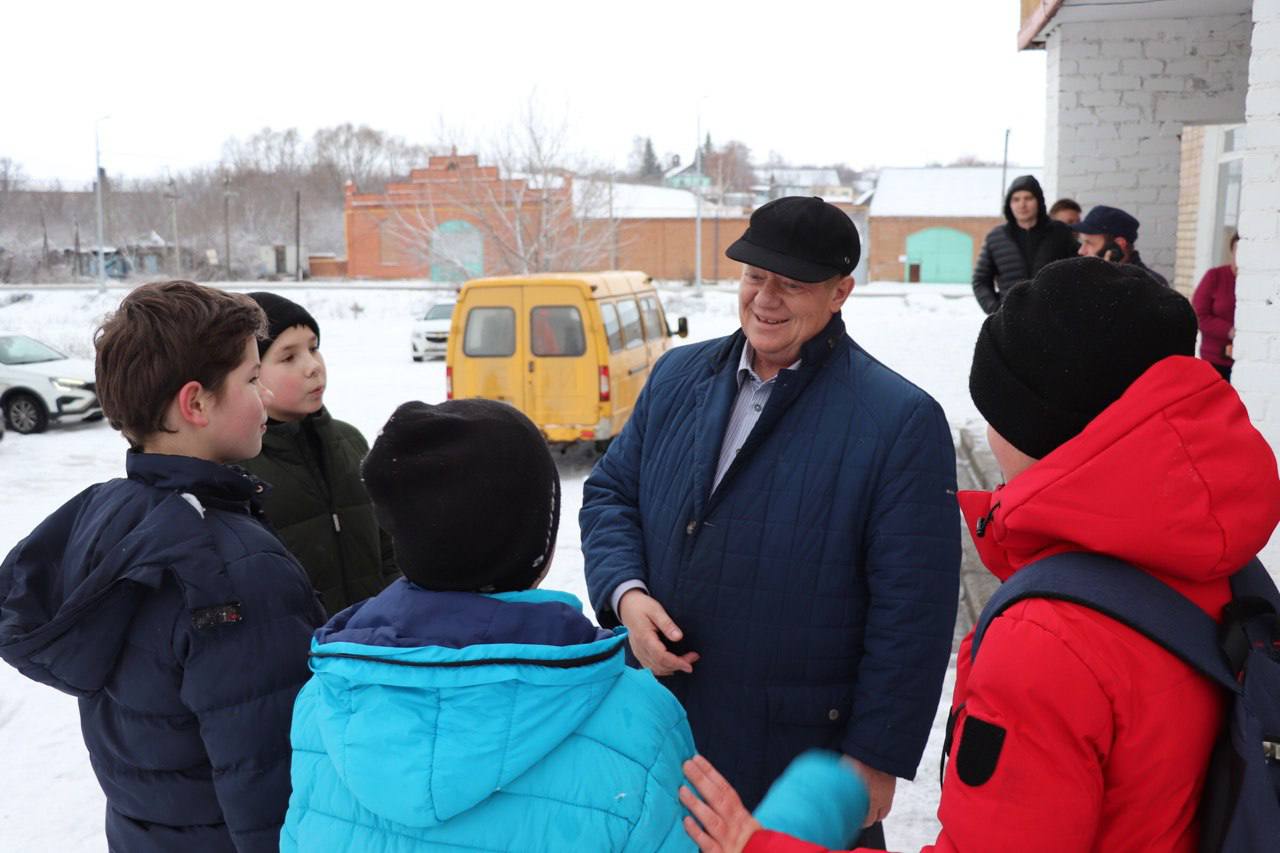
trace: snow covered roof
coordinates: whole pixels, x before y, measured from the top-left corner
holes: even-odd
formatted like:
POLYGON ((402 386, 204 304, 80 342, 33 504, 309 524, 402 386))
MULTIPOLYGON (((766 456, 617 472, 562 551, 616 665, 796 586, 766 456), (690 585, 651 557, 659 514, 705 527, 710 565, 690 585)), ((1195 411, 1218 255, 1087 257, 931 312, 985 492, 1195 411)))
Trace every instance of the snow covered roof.
POLYGON ((767 186, 771 183, 778 186, 803 187, 814 187, 837 186, 841 185, 839 174, 835 169, 827 168, 767 168, 756 170, 756 178, 758 182, 767 186))
POLYGON ((683 164, 679 163, 674 163, 663 172, 664 179, 671 178, 687 172, 691 172, 694 168, 697 162, 691 162, 683 164))
POLYGON ((936 217, 1001 217, 1006 184, 1018 176, 1029 174, 1042 179, 1042 168, 1010 165, 1005 171, 1000 167, 954 167, 882 168, 868 214, 873 217, 897 216, 936 217))
MULTIPOLYGON (((616 219, 661 218, 692 218, 696 217, 697 199, 695 193, 686 189, 615 182, 612 187, 612 216, 616 219)), ((581 178, 574 182, 575 204, 581 216, 594 219, 609 218, 610 197, 607 182, 596 183, 581 178)), ((702 202, 703 217, 726 216, 742 216, 741 208, 723 208, 704 198, 702 202)))

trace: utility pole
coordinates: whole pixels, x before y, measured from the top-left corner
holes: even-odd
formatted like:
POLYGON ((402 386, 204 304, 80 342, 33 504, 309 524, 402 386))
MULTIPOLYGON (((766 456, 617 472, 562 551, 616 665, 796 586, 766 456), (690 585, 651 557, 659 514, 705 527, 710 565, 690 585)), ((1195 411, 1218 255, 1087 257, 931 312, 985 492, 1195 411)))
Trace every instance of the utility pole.
POLYGON ((702 277, 702 200, 701 187, 702 173, 701 102, 699 101, 697 113, 697 128, 694 166, 695 174, 695 283, 700 295, 703 282, 702 277))
POLYGON ((171 200, 172 237, 173 241, 173 270, 175 278, 181 278, 182 268, 177 220, 177 203, 178 197, 175 179, 171 176, 168 181, 169 191, 165 194, 165 198, 171 200))
POLYGON ((299 282, 303 280, 301 261, 301 241, 300 234, 301 230, 300 219, 300 199, 301 195, 300 190, 295 190, 295 280, 299 282))
POLYGON ((95 191, 96 195, 98 275, 99 292, 106 292, 106 281, 104 241, 104 225, 102 191, 103 171, 101 165, 99 124, 106 116, 101 116, 95 122, 95 191))
POLYGON ((610 269, 615 271, 618 267, 618 224, 614 214, 614 175, 610 170, 608 186, 608 221, 611 232, 610 249, 610 269))
POLYGON ((1004 151, 1002 167, 1002 176, 1000 188, 1000 196, 1002 205, 1003 205, 1007 181, 1008 153, 1008 149, 1010 133, 1010 129, 1006 129, 1004 144, 1004 151))
POLYGON ((230 218, 229 213, 229 203, 231 195, 230 184, 230 178, 228 174, 223 180, 224 191, 223 195, 224 199, 224 239, 225 259, 224 263, 225 275, 225 279, 229 282, 231 278, 230 218))
POLYGON ((40 213, 40 217, 42 229, 42 253, 39 268, 42 279, 45 269, 49 262, 49 246, 47 224, 44 210, 42 205, 40 213))

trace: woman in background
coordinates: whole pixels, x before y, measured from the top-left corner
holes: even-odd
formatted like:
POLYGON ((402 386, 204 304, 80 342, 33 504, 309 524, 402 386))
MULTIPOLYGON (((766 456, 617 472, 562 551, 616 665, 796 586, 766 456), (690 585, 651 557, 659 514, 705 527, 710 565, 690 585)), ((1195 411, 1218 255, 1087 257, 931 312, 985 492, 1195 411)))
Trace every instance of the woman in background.
POLYGON ((1236 277, 1237 273, 1236 252, 1239 235, 1235 232, 1230 241, 1230 264, 1211 268, 1206 272, 1194 294, 1192 302, 1198 321, 1201 336, 1200 357, 1211 363, 1226 380, 1230 381, 1233 363, 1232 344, 1235 332, 1234 326, 1236 277))

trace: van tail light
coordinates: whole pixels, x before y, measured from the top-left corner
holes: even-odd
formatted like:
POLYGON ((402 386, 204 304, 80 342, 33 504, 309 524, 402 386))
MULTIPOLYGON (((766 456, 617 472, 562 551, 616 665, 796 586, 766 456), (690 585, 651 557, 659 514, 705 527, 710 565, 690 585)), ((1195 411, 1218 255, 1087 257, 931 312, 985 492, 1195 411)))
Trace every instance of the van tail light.
POLYGON ((611 394, 609 369, 607 365, 599 366, 599 402, 609 402, 611 398, 611 394))
POLYGON ((452 366, 446 366, 446 399, 451 400, 453 399, 453 373, 452 366))

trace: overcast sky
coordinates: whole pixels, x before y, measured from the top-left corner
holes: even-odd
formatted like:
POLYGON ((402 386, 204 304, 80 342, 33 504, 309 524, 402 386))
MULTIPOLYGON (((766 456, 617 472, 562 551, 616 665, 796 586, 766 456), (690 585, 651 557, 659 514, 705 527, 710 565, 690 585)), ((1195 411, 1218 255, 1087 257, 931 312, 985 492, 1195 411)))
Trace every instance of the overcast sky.
POLYGON ((624 167, 635 136, 651 136, 659 154, 678 151, 687 161, 700 123, 716 143, 738 138, 762 161, 773 151, 792 164, 918 165, 972 155, 999 161, 1006 128, 1011 128, 1010 161, 1035 166, 1043 163, 1045 61, 1043 51, 1016 52, 1017 0, 791 0, 773 4, 720 0, 445 2, 371 0, 299 3, 280 0, 35 2, 13 1, 0 14, 0 156, 17 160, 32 178, 92 181, 95 121, 99 116, 103 162, 112 175, 144 176, 218 161, 227 137, 245 137, 262 127, 314 129, 344 122, 364 123, 426 145, 440 140, 442 126, 455 138, 484 141, 511 124, 532 98, 544 116, 567 125, 573 148, 597 161, 624 167))

